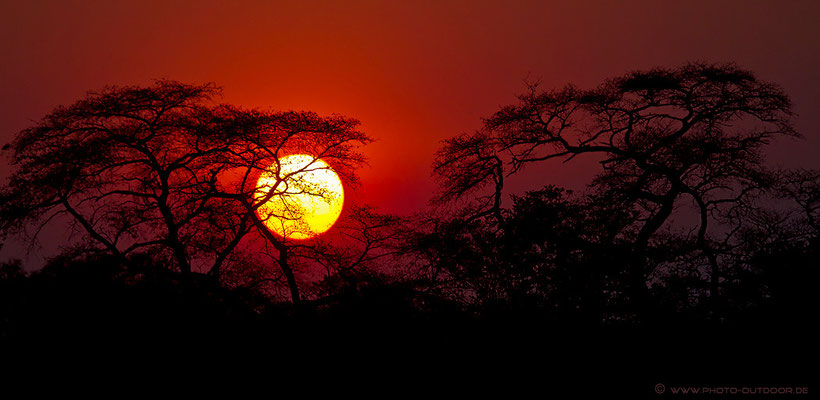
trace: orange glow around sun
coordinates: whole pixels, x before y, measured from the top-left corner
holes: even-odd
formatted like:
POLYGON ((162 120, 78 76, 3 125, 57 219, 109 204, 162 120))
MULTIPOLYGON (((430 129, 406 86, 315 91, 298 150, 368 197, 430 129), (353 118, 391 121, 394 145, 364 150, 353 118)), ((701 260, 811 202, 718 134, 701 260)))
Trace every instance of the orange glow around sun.
POLYGON ((292 239, 301 240, 312 238, 330 229, 341 213, 344 201, 342 184, 338 175, 322 160, 309 155, 297 154, 280 158, 278 172, 275 164, 262 172, 257 182, 255 197, 256 201, 266 201, 256 209, 258 217, 262 220, 269 230, 279 236, 292 239))

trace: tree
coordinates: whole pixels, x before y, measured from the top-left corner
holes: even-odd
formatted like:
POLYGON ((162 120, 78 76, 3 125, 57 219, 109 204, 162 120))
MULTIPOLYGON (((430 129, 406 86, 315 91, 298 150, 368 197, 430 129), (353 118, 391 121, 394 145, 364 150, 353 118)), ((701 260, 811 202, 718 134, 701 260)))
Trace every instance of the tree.
POLYGON ((149 247, 158 247, 173 254, 180 272, 190 273, 190 262, 185 250, 186 235, 180 231, 199 214, 207 190, 196 182, 203 178, 200 162, 206 153, 200 150, 199 141, 206 148, 217 142, 202 129, 211 117, 209 109, 201 104, 216 94, 216 89, 209 85, 197 87, 161 81, 155 88, 110 88, 67 107, 59 107, 35 126, 20 133, 12 146, 12 160, 15 170, 3 194, 4 231, 22 228, 27 222, 43 217, 47 220, 61 214, 69 214, 96 242, 124 260, 129 253, 149 247), (193 146, 178 146, 186 140, 194 140, 193 146))
POLYGON ((782 196, 792 201, 799 206, 802 217, 806 221, 802 224, 809 227, 813 230, 815 238, 820 232, 820 171, 803 169, 789 170, 782 173, 775 188, 782 196))
POLYGON ((497 210, 504 220, 504 229, 497 228, 495 213, 484 215, 428 216, 429 224, 419 224, 409 246, 429 275, 432 286, 444 295, 458 300, 467 308, 481 316, 502 315, 527 318, 537 316, 565 322, 570 319, 577 323, 602 324, 609 318, 604 315, 618 305, 608 299, 608 293, 618 290, 621 279, 618 261, 627 246, 617 235, 633 217, 628 211, 613 207, 595 196, 578 196, 569 191, 551 186, 512 197, 512 207, 497 210))
POLYGON ((33 222, 47 222, 62 215, 68 215, 92 241, 127 264, 131 255, 140 252, 171 260, 176 269, 187 277, 196 269, 218 277, 225 263, 232 260, 243 238, 255 231, 279 249, 279 265, 288 279, 294 303, 299 301, 298 287, 288 260, 287 240, 270 234, 256 210, 265 202, 284 193, 280 187, 288 185, 290 177, 315 166, 321 158, 349 184, 356 183, 355 170, 365 159, 356 149, 371 140, 357 129, 358 121, 340 116, 322 117, 310 112, 267 112, 243 109, 213 102, 220 90, 211 84, 197 86, 171 81, 160 81, 150 87, 110 87, 66 107, 59 107, 34 126, 21 132, 10 147, 13 172, 9 184, 0 191, 1 232, 6 235, 22 232, 33 222), (301 170, 286 175, 277 173, 276 183, 262 194, 256 186, 255 178, 266 169, 279 170, 279 160, 289 154, 308 154, 314 159, 301 170))
POLYGON ((630 237, 632 248, 628 263, 629 295, 636 312, 645 315, 648 305, 647 277, 653 270, 647 263, 648 251, 653 239, 684 199, 690 199, 699 218, 693 230, 697 247, 711 265, 711 294, 714 301, 718 300, 720 276, 719 253, 720 218, 726 218, 734 207, 756 191, 771 185, 771 176, 765 168, 762 150, 773 138, 797 135, 791 124, 790 102, 786 94, 775 85, 761 81, 750 72, 731 64, 723 65, 693 63, 675 69, 661 68, 636 72, 609 80, 594 90, 581 90, 571 86, 559 90, 541 91, 533 84, 515 105, 506 106, 486 120, 482 130, 447 140, 433 165, 443 187, 442 202, 475 194, 480 200, 474 215, 495 215, 501 229, 505 223, 500 211, 504 177, 519 171, 527 165, 555 158, 570 160, 582 154, 597 154, 603 168, 591 185, 614 204, 619 204, 638 213, 634 234, 626 229, 622 234, 630 237))

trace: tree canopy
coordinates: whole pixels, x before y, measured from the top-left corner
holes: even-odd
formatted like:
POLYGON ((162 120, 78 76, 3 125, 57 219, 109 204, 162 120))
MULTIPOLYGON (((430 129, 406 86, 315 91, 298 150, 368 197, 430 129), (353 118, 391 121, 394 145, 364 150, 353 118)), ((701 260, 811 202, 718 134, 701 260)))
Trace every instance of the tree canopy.
POLYGON ((247 110, 214 102, 221 91, 213 85, 190 85, 172 81, 159 81, 151 87, 109 87, 69 106, 59 107, 35 125, 21 132, 11 146, 11 158, 14 169, 9 185, 2 189, 0 207, 4 234, 18 232, 34 221, 47 221, 61 215, 69 215, 93 243, 127 262, 132 253, 149 253, 154 257, 171 261, 185 275, 194 270, 218 276, 225 263, 238 253, 234 251, 245 236, 253 232, 261 235, 279 250, 280 265, 288 279, 296 301, 298 292, 293 272, 287 262, 286 239, 270 234, 255 211, 274 196, 281 196, 290 176, 314 167, 319 159, 335 170, 347 184, 356 184, 356 168, 365 161, 358 147, 372 140, 358 129, 359 121, 341 116, 321 117, 312 112, 247 110), (313 159, 298 171, 280 175, 279 160, 288 154, 305 154, 313 159), (255 180, 263 170, 277 170, 274 183, 261 194, 255 180))
POLYGON ((357 169, 366 161, 360 147, 372 141, 352 118, 301 111, 262 111, 218 103, 219 88, 161 80, 148 87, 110 87, 55 111, 21 133, 7 149, 14 168, 8 184, 0 189, 0 232, 6 236, 37 231, 52 220, 71 220, 85 247, 48 262, 47 273, 25 276, 16 264, 3 265, 1 278, 12 286, 44 279, 47 285, 66 269, 103 268, 89 277, 109 276, 119 288, 144 279, 170 279, 177 288, 218 283, 204 295, 229 296, 239 290, 237 310, 249 308, 262 315, 285 299, 316 316, 340 315, 469 318, 518 318, 585 326, 670 320, 739 321, 752 315, 802 315, 813 297, 805 282, 815 281, 818 249, 818 171, 774 169, 767 163, 767 145, 780 138, 797 137, 789 98, 782 89, 735 65, 694 63, 675 68, 658 68, 628 73, 588 90, 571 86, 549 91, 530 84, 518 100, 485 119, 481 129, 446 139, 436 155, 432 171, 440 186, 433 208, 405 218, 389 215, 364 204, 346 203, 338 223, 327 233, 302 242, 273 233, 265 224, 269 218, 290 219, 299 211, 285 207, 279 216, 264 212, 265 204, 291 191, 321 198, 327 191, 294 179, 304 172, 328 168, 338 173, 347 188, 357 186, 357 169), (510 176, 554 158, 570 164, 579 157, 593 157, 601 166, 585 190, 571 191, 536 178, 524 193, 511 193, 504 183, 510 176), (284 156, 303 154, 311 161, 296 170, 281 167, 284 156))
POLYGON ((776 179, 765 163, 764 149, 774 138, 799 136, 792 125, 791 103, 783 90, 734 65, 691 63, 678 68, 661 68, 634 72, 608 80, 597 88, 584 90, 571 86, 556 90, 541 90, 533 84, 516 104, 506 106, 485 120, 483 129, 446 140, 434 163, 434 172, 442 187, 438 200, 444 202, 466 197, 475 199, 472 217, 492 216, 500 230, 508 223, 501 210, 505 177, 518 172, 527 165, 555 158, 564 158, 566 162, 585 154, 597 155, 602 168, 590 186, 609 203, 636 213, 632 221, 617 228, 616 234, 632 243, 628 266, 630 296, 636 305, 647 303, 647 281, 655 266, 647 264, 650 243, 679 206, 688 200, 693 203, 698 222, 687 227, 693 233, 695 245, 711 266, 712 298, 718 298, 720 274, 719 257, 726 244, 726 231, 733 232, 752 195, 772 186, 776 179))

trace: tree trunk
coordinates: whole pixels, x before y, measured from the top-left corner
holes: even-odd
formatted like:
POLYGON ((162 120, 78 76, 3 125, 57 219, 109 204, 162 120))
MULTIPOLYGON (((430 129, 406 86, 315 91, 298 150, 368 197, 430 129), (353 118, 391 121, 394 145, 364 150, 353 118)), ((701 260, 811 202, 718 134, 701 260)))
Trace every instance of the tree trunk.
POLYGON ((710 296, 710 301, 714 317, 719 317, 720 311, 720 300, 719 285, 720 271, 716 251, 708 244, 706 236, 708 227, 708 206, 697 192, 689 190, 688 193, 693 196, 699 207, 700 213, 700 227, 698 231, 697 242, 697 247, 706 257, 710 265, 711 273, 709 290, 710 296))
MULTIPOLYGON (((167 244, 172 248, 176 262, 183 277, 187 279, 191 277, 191 267, 185 250, 179 238, 178 228, 174 220, 174 216, 169 207, 163 202, 157 203, 165 221, 168 231, 167 244)), ((160 199, 164 201, 164 197, 160 199)))
POLYGON ((279 265, 285 275, 290 291, 292 302, 295 306, 300 305, 301 301, 298 286, 292 268, 289 267, 288 262, 288 249, 286 245, 276 246, 279 251, 279 265))
POLYGON ((720 276, 720 272, 717 258, 713 250, 711 249, 705 252, 711 266, 710 289, 710 296, 711 304, 713 309, 714 317, 718 318, 720 315, 721 304, 720 291, 719 293, 720 285, 719 280, 720 276))
POLYGON ((161 168, 157 168, 161 185, 161 192, 156 201, 157 206, 166 225, 168 233, 166 240, 168 246, 172 248, 179 269, 184 279, 188 281, 191 277, 191 267, 184 247, 179 239, 179 226, 177 225, 175 216, 168 203, 170 190, 168 181, 170 172, 161 168))
POLYGON ((301 302, 298 285, 296 281, 294 272, 288 263, 288 247, 283 242, 276 238, 258 218, 253 218, 252 216, 254 224, 268 241, 279 251, 279 259, 278 263, 282 271, 286 278, 290 291, 292 303, 296 306, 300 304, 301 302))
POLYGON ((639 318, 644 319, 649 317, 650 305, 650 296, 649 291, 646 285, 646 259, 649 241, 655 232, 659 229, 672 213, 675 200, 680 191, 674 188, 663 197, 661 207, 655 215, 651 217, 641 229, 636 239, 630 259, 630 266, 628 274, 628 288, 627 293, 633 308, 637 314, 639 318))

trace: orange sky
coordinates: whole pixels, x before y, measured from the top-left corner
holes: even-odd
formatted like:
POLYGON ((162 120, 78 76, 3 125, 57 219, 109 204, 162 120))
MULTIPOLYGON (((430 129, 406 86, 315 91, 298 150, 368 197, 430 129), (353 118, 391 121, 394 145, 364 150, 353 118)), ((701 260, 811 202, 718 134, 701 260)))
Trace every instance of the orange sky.
MULTIPOLYGON (((430 178, 430 164, 441 139, 475 128, 501 105, 514 101, 526 78, 539 78, 545 88, 572 82, 587 88, 610 76, 657 65, 674 66, 687 61, 733 61, 784 87, 792 96, 799 114, 798 127, 807 137, 807 141, 779 144, 772 153, 774 160, 788 164, 818 167, 820 113, 814 110, 820 102, 820 7, 816 1, 704 1, 576 2, 477 1, 331 2, 178 2, 30 1, 14 3, 2 0, 0 16, 0 143, 9 142, 15 133, 60 104, 67 104, 107 84, 149 84, 153 78, 169 78, 191 83, 214 82, 224 87, 224 101, 248 107, 313 110, 321 114, 339 113, 360 119, 366 132, 379 141, 365 148, 372 166, 362 171, 361 197, 391 212, 408 213, 425 205, 435 187, 430 178)), ((522 188, 551 183, 578 186, 581 169, 556 162, 530 172, 512 183, 522 188)), ((2 163, 2 177, 7 176, 7 165, 2 163)))

